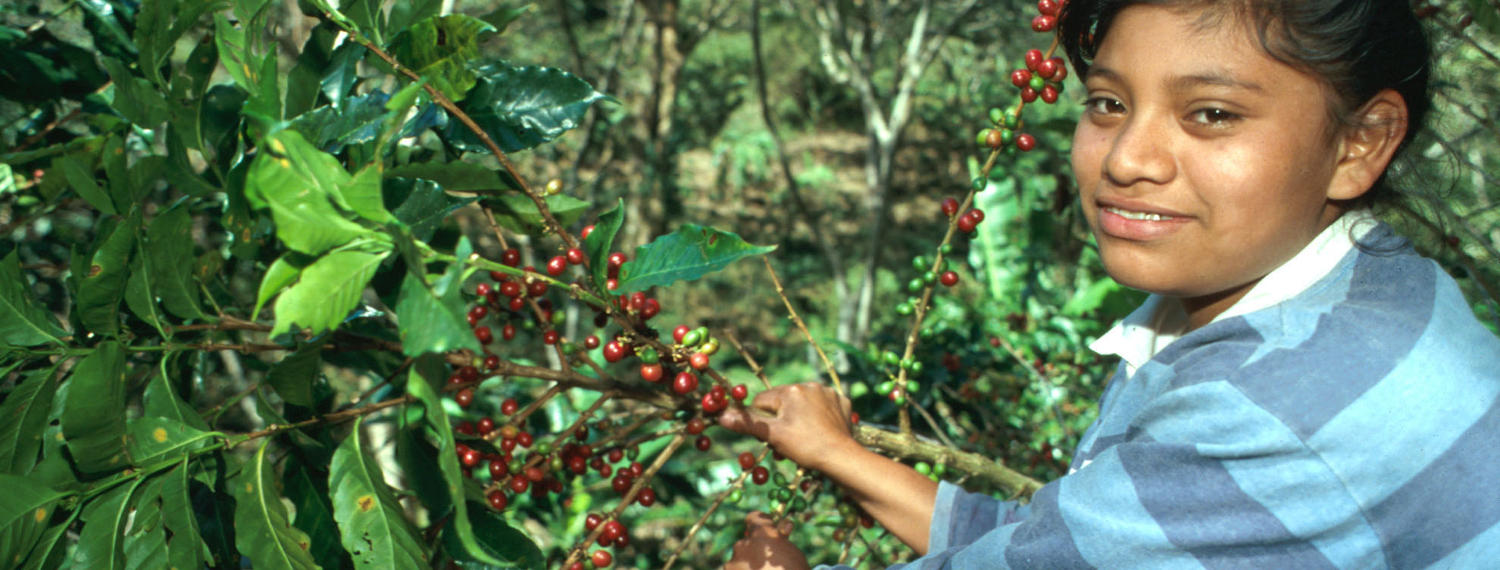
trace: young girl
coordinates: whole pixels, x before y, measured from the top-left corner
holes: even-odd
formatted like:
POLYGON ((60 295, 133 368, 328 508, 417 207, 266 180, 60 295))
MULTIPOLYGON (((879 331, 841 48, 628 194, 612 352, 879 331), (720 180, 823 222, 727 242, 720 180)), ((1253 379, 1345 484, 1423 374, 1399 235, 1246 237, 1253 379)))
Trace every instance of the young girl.
MULTIPOLYGON (((1092 347, 1123 359, 1065 477, 1046 485, 1024 506, 964 492, 862 448, 850 436, 847 399, 815 383, 777 388, 756 396, 750 413, 731 409, 723 425, 769 441, 781 454, 830 477, 894 535, 922 555, 910 568, 1347 568, 1494 567, 1500 560, 1500 421, 1500 341, 1479 325, 1451 279, 1370 215, 1368 206, 1385 198, 1388 166, 1421 122, 1427 108, 1428 47, 1406 0, 1302 0, 1186 1, 1070 0, 1060 26, 1062 41, 1089 94, 1072 149, 1081 203, 1110 276, 1153 295, 1092 347)), ((799 568, 808 564, 764 515, 754 514, 728 568, 799 568)))

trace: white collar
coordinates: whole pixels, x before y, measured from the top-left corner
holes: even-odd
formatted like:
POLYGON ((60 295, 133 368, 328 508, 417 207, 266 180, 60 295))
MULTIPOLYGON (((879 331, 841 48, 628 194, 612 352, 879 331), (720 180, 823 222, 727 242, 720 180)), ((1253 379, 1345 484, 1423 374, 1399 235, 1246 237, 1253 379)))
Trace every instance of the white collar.
MULTIPOLYGON (((1330 273, 1340 260, 1354 248, 1356 242, 1377 225, 1377 220, 1368 210, 1357 210, 1346 213, 1322 231, 1297 254, 1262 278, 1240 300, 1212 320, 1217 321, 1235 317, 1270 307, 1296 296, 1330 273)), ((1090 345, 1091 350, 1102 355, 1118 355, 1125 362, 1127 377, 1182 335, 1187 326, 1187 315, 1178 299, 1151 294, 1145 302, 1090 345)))

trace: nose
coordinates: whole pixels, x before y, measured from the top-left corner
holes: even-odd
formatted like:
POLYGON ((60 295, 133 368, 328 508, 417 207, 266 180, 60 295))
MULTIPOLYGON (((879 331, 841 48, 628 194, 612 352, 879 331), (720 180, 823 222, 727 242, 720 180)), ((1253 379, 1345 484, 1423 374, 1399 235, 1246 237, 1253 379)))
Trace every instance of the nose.
POLYGON ((1153 184, 1164 184, 1170 181, 1175 174, 1176 165, 1171 150, 1168 123, 1146 114, 1135 113, 1121 123, 1112 141, 1104 162, 1104 175, 1114 186, 1129 187, 1142 183, 1153 184))

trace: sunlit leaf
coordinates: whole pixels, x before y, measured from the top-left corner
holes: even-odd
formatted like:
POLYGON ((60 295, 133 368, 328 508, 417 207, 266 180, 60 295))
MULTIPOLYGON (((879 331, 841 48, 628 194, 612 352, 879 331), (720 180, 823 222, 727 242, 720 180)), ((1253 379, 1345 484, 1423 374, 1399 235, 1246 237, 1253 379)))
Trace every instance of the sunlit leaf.
POLYGON ((353 179, 333 156, 319 150, 294 131, 282 131, 268 137, 263 147, 266 151, 256 157, 246 181, 246 196, 253 208, 269 208, 276 223, 277 236, 290 248, 303 253, 315 255, 375 232, 349 219, 345 212, 353 213, 353 209, 342 195, 342 188, 353 179))
POLYGON ((298 328, 310 329, 313 334, 336 328, 357 305, 366 286, 389 251, 374 251, 342 250, 329 253, 306 267, 302 272, 298 281, 280 295, 275 304, 276 319, 272 332, 273 336, 298 328))
POLYGON ((735 261, 749 256, 765 254, 775 250, 776 246, 757 246, 746 242, 736 234, 694 224, 685 224, 675 232, 659 237, 652 242, 638 248, 634 259, 625 263, 620 270, 617 294, 624 294, 656 286, 665 286, 680 280, 695 280, 708 273, 720 270, 735 261))

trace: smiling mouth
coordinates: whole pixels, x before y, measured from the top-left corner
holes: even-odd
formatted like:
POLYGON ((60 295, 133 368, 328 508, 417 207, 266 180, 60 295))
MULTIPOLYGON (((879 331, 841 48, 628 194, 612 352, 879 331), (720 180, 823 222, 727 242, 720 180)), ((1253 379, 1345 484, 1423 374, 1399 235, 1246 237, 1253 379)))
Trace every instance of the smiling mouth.
POLYGON ((1105 207, 1103 210, 1130 220, 1143 221, 1164 221, 1177 219, 1175 217, 1154 213, 1130 211, 1115 207, 1105 207))

